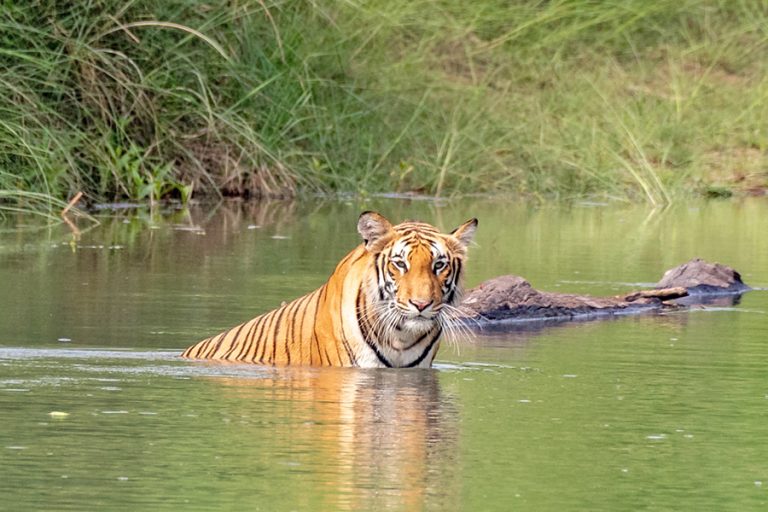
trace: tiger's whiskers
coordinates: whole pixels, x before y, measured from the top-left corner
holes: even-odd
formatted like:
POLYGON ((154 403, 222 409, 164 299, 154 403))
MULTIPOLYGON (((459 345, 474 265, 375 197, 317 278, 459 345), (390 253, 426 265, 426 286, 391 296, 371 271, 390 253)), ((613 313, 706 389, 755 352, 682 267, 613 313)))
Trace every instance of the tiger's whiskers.
POLYGON ((460 354, 460 341, 465 341, 474 342, 475 338, 475 333, 467 324, 468 320, 479 326, 479 322, 474 318, 468 314, 467 310, 448 304, 444 304, 441 312, 444 318, 440 319, 449 345, 456 350, 457 354, 460 354))

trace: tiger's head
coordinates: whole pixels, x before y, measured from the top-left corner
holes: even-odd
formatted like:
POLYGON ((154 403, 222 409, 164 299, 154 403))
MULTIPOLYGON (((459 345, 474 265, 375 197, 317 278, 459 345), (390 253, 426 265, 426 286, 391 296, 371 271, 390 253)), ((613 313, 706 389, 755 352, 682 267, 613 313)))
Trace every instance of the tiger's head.
POLYGON ((477 226, 477 219, 471 219, 446 235, 427 223, 408 221, 394 226, 384 217, 374 212, 364 212, 358 220, 358 231, 363 239, 365 247, 375 258, 375 298, 379 309, 391 320, 387 323, 396 329, 416 333, 427 331, 456 315, 455 305, 460 301, 461 289, 461 274, 467 248, 473 237, 477 226))

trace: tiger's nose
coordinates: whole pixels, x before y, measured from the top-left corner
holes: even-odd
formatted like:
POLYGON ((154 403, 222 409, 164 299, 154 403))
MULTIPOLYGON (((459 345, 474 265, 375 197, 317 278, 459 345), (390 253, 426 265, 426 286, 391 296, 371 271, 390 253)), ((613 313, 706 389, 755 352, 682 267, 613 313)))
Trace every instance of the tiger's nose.
POLYGON ((416 309, 420 312, 424 311, 424 310, 432 304, 432 300, 409 299, 410 304, 411 304, 416 307, 416 309))

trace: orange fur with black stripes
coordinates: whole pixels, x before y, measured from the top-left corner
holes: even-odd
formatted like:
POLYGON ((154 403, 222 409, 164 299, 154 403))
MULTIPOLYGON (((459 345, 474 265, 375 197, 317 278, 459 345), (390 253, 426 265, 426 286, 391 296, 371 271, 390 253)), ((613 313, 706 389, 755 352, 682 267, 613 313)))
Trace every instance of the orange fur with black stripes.
POLYGON ((181 356, 188 358, 223 360, 276 365, 348 366, 369 367, 430 367, 435 356, 443 331, 451 327, 450 321, 457 316, 461 292, 461 276, 467 248, 475 232, 478 220, 472 219, 446 235, 427 223, 409 221, 393 226, 382 216, 374 212, 363 212, 358 222, 358 230, 364 241, 340 262, 327 282, 320 288, 281 307, 189 347, 181 356))

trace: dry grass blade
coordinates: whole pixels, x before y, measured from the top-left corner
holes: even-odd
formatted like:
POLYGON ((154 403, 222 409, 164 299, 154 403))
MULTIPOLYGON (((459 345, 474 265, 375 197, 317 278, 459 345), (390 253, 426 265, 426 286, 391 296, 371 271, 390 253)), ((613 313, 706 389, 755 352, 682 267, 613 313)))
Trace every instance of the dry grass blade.
POLYGON ((168 28, 182 31, 190 34, 200 39, 217 51, 225 60, 230 61, 231 59, 227 53, 216 41, 197 30, 181 24, 172 22, 156 21, 136 21, 138 22, 123 23, 98 35, 95 40, 101 39, 105 36, 118 31, 125 31, 129 33, 130 28, 147 27, 168 28))

